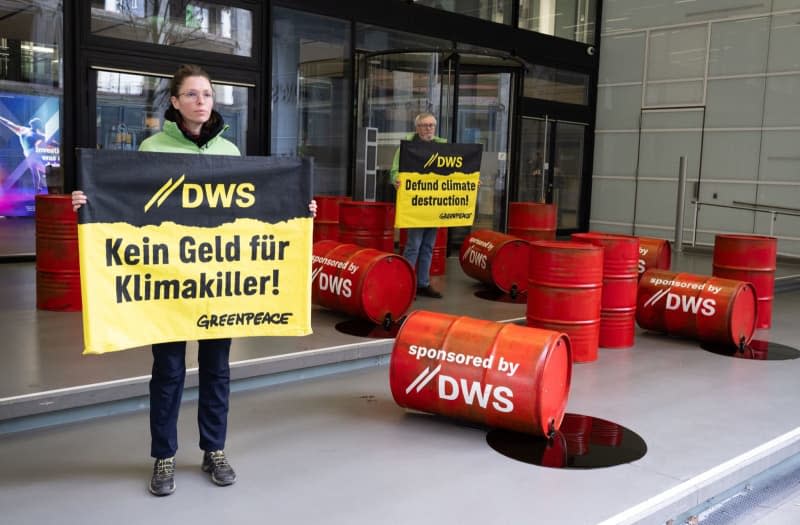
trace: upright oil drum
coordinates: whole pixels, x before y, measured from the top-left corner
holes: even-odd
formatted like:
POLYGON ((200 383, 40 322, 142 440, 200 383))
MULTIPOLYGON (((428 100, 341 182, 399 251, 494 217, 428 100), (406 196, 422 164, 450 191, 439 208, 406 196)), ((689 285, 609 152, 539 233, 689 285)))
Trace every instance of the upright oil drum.
POLYGON ((416 290, 416 281, 414 271, 408 262, 401 256, 369 248, 365 248, 352 244, 343 244, 332 241, 321 241, 313 245, 312 282, 312 303, 335 310, 379 324, 387 325, 401 318, 412 304, 416 290))
POLYGON ((557 225, 557 210, 554 204, 523 202, 510 202, 508 212, 508 234, 520 238, 528 240, 555 240, 557 225))
POLYGON ((777 249, 777 239, 773 237, 754 235, 718 234, 715 238, 713 254, 713 275, 752 283, 755 288, 758 301, 758 313, 757 328, 769 328, 771 324, 774 292, 774 275, 776 267, 777 249))
POLYGON ((80 273, 78 251, 77 228, 77 215, 72 208, 71 195, 40 195, 35 196, 36 266, 36 303, 38 309, 62 311, 81 311, 80 273))
POLYGON ((530 243, 529 280, 526 319, 528 326, 565 332, 570 338, 573 362, 587 362, 596 360, 598 353, 603 267, 603 248, 589 244, 561 241, 535 241, 530 243))
POLYGON ((410 314, 397 335, 390 362, 390 385, 393 397, 400 406, 524 433, 547 435, 559 428, 563 419, 571 381, 571 360, 569 340, 563 333, 433 312, 417 310, 410 314))
POLYGON ((638 291, 636 320, 642 328, 696 339, 700 341, 735 346, 745 345, 751 340, 756 326, 757 304, 755 289, 752 284, 742 281, 685 273, 678 273, 661 270, 648 270, 641 278, 638 291))
POLYGON ((317 213, 313 223, 313 241, 330 240, 339 241, 339 208, 341 203, 352 199, 348 196, 336 195, 318 195, 313 198, 317 203, 317 213))
POLYGON ((654 269, 671 270, 671 250, 669 241, 662 239, 639 236, 639 254, 638 273, 640 278, 643 273, 649 269, 654 269))
POLYGON ((628 348, 633 346, 634 342, 636 301, 637 297, 639 251, 639 241, 637 237, 597 232, 587 232, 585 233, 574 233, 571 237, 573 241, 590 243, 603 248, 603 283, 601 301, 601 316, 599 338, 599 346, 605 348, 628 348))
MULTIPOLYGON (((432 252, 432 257, 430 271, 430 275, 434 276, 439 275, 444 275, 446 271, 447 243, 448 237, 448 228, 438 228, 436 237, 432 252)), ((399 252, 402 256, 407 240, 407 228, 400 229, 399 244, 399 252)))
POLYGON ((521 239, 498 232, 487 230, 477 230, 472 232, 466 237, 461 246, 459 260, 465 274, 482 282, 496 287, 502 291, 513 295, 526 292, 528 287, 528 273, 529 243, 521 239))
POLYGON ((393 203, 358 201, 344 201, 339 204, 339 240, 344 243, 350 243, 365 247, 377 249, 386 252, 394 252, 394 225, 395 207, 393 203))

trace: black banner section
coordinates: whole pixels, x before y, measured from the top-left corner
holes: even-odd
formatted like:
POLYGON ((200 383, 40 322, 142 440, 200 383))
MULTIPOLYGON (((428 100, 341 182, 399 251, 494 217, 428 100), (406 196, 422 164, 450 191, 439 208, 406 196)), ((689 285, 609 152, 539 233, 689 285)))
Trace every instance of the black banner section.
POLYGON ((468 174, 480 171, 482 144, 457 144, 416 141, 402 141, 407 143, 407 147, 401 147, 399 162, 400 171, 409 173, 447 175, 458 173, 468 174))
POLYGON ((311 159, 290 157, 242 157, 207 155, 116 151, 110 150, 80 149, 78 160, 78 187, 88 195, 89 202, 79 210, 79 224, 100 223, 123 221, 134 226, 157 225, 165 221, 185 225, 212 227, 244 218, 256 219, 270 223, 310 216, 308 205, 313 196, 311 159), (301 169, 303 176, 294 176, 301 169))

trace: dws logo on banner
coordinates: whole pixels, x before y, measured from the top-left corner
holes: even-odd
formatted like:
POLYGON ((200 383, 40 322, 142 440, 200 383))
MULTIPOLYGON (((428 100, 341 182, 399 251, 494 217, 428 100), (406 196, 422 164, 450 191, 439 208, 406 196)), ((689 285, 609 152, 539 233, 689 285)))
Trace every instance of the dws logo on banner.
POLYGON ((424 164, 423 168, 429 168, 432 166, 439 168, 461 168, 463 165, 463 156, 441 155, 437 152, 434 152, 424 164))
POLYGON ((181 208, 199 208, 205 201, 210 208, 230 208, 234 205, 239 208, 249 208, 255 204, 255 187, 253 183, 227 184, 218 183, 214 184, 206 183, 202 185, 194 183, 185 183, 186 174, 182 174, 180 178, 175 181, 171 178, 155 192, 151 198, 144 206, 145 214, 154 204, 159 208, 169 196, 182 185, 181 208))

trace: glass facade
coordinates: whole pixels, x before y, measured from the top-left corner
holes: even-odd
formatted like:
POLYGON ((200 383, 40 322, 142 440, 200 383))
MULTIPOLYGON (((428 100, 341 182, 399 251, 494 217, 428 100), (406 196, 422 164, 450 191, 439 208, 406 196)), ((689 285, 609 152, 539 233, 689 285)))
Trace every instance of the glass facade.
POLYGON ((527 97, 573 104, 584 105, 588 104, 588 97, 590 82, 587 74, 543 66, 534 65, 527 72, 524 83, 524 96, 527 97))
POLYGON ((519 27, 541 33, 588 44, 593 44, 595 37, 595 21, 597 5, 597 0, 520 0, 519 27))
POLYGON ((346 21, 276 7, 273 12, 271 121, 271 155, 298 155, 314 157, 315 174, 314 188, 317 194, 346 194, 349 160, 349 123, 352 113, 350 104, 351 94, 350 26, 346 21))
POLYGON ((507 25, 512 23, 512 0, 414 0, 415 3, 451 12, 465 15, 507 25))
POLYGON ((91 34, 139 42, 248 57, 252 56, 253 40, 252 36, 253 16, 250 10, 226 6, 219 3, 198 1, 176 2, 169 0, 91 0, 91 34))
MULTIPOLYGON (((57 0, 40 0, 33 6, 24 7, 17 1, 1 0, 0 5, 0 217, 24 218, 33 216, 35 195, 62 191, 63 183, 60 178, 61 143, 63 82, 62 2, 57 0)), ((33 231, 26 226, 26 222, 16 221, 23 243, 27 246, 33 246, 33 231)))

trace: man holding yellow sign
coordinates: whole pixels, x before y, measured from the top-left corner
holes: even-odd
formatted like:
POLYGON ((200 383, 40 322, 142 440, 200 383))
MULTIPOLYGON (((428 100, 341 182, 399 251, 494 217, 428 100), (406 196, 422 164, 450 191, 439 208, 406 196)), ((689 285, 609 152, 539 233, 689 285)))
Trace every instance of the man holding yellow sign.
POLYGON ((430 285, 430 268, 433 249, 438 227, 470 226, 474 221, 482 146, 478 144, 446 144, 444 139, 435 135, 436 119, 432 113, 420 113, 415 119, 416 132, 408 136, 396 153, 390 174, 392 182, 397 189, 397 203, 395 228, 408 228, 408 239, 403 255, 412 265, 417 267, 417 294, 440 299, 442 294, 430 285))

